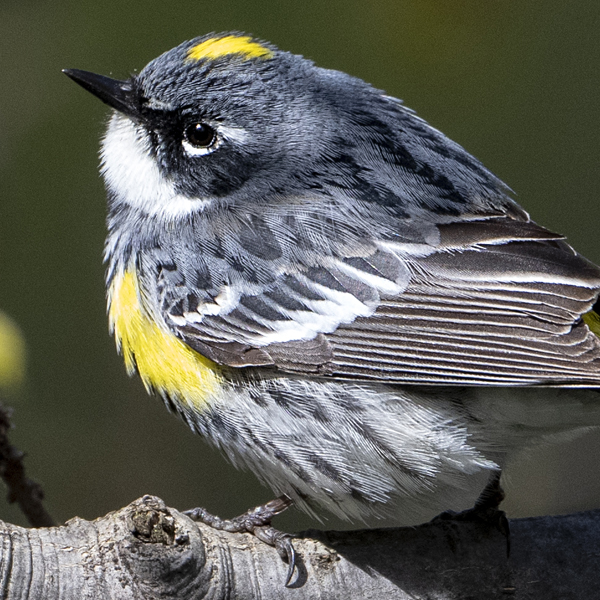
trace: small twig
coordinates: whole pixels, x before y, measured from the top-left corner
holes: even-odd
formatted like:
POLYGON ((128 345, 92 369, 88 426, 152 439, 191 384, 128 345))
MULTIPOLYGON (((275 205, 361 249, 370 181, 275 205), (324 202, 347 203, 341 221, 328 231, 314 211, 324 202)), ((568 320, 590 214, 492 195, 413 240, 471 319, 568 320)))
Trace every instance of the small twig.
POLYGON ((10 410, 0 404, 0 476, 8 488, 8 503, 17 503, 32 527, 50 527, 57 524, 45 509, 42 502, 44 495, 42 488, 39 484, 26 476, 23 463, 24 453, 12 446, 8 439, 8 433, 11 427, 10 416, 10 410))

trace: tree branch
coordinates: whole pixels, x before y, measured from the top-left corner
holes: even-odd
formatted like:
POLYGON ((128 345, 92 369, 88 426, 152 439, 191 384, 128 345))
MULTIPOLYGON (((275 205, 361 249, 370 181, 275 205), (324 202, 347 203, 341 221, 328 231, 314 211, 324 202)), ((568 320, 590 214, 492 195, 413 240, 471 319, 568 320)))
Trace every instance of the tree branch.
POLYGON ((0 404, 0 476, 8 487, 8 500, 11 504, 16 501, 32 527, 52 527, 56 522, 46 510, 42 502, 44 494, 40 485, 26 476, 23 462, 24 454, 11 445, 8 439, 8 433, 11 427, 10 416, 10 410, 0 404))
POLYGON ((145 496, 124 508, 92 522, 76 518, 60 527, 29 529, 0 523, 0 587, 2 599, 56 600, 107 599, 124 600, 176 598, 180 600, 218 599, 355 598, 418 599, 422 598, 519 599, 577 599, 598 597, 600 586, 600 511, 557 517, 511 520, 512 556, 507 557, 505 536, 481 523, 438 520, 415 528, 364 530, 348 532, 306 532, 293 541, 301 559, 297 575, 290 589, 284 587, 287 567, 275 551, 248 534, 229 534, 195 523, 154 496, 145 496))

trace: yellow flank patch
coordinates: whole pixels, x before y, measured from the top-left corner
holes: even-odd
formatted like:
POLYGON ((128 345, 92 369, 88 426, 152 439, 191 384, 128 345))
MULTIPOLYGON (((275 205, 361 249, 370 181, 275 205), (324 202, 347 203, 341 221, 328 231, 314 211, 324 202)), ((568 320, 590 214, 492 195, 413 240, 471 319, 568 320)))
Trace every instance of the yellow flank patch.
POLYGON ((225 56, 235 54, 241 55, 248 59, 251 58, 262 58, 267 59, 273 57, 273 52, 248 36, 238 36, 230 35, 219 38, 212 38, 202 42, 191 48, 188 52, 187 56, 189 60, 196 61, 204 59, 214 59, 225 56))
POLYGON ((591 310, 583 315, 582 318, 585 323, 588 327, 596 336, 600 337, 600 317, 595 311, 591 310))
POLYGON ((142 308, 136 274, 132 269, 116 276, 111 285, 109 293, 109 316, 110 324, 127 369, 130 374, 137 370, 147 389, 153 388, 199 409, 203 407, 209 396, 218 390, 222 381, 218 365, 196 352, 171 333, 165 330, 150 319, 142 308))

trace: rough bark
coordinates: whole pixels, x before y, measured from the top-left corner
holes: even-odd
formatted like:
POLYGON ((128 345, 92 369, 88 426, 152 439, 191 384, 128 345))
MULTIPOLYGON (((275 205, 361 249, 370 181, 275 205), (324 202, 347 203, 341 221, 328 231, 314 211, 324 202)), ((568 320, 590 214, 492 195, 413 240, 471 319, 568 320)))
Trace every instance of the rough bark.
POLYGON ((283 587, 287 568, 276 552, 249 535, 220 532, 194 522, 156 497, 146 496, 124 508, 92 522, 76 518, 59 527, 28 529, 0 522, 0 596, 3 600, 166 599, 270 599, 301 598, 472 599, 600 599, 600 510, 565 516, 511 520, 511 552, 508 558, 506 539, 500 531, 482 523, 441 519, 415 528, 336 532, 308 531, 294 541, 301 561, 291 588, 283 587))

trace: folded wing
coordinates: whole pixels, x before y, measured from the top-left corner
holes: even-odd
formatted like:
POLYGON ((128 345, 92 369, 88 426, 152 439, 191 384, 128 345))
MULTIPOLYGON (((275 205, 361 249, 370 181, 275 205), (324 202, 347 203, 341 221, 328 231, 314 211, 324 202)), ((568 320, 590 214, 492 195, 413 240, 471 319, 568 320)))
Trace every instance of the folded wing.
POLYGON ((246 293, 241 286, 227 285, 216 299, 174 311, 174 298, 164 295, 171 328, 192 347, 218 363, 238 367, 265 367, 313 375, 394 383, 431 384, 600 386, 600 342, 580 318, 593 306, 600 288, 600 270, 572 250, 560 237, 531 222, 502 217, 438 225, 439 237, 434 244, 400 243, 392 239, 376 240, 354 253, 349 249, 316 262, 291 261, 279 269, 276 277, 257 292, 246 293))

